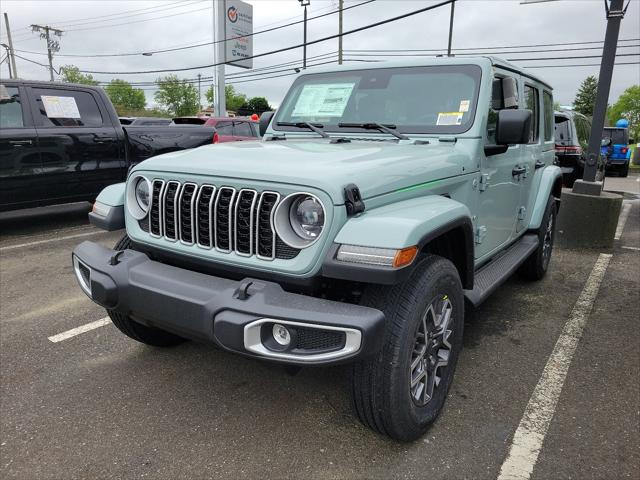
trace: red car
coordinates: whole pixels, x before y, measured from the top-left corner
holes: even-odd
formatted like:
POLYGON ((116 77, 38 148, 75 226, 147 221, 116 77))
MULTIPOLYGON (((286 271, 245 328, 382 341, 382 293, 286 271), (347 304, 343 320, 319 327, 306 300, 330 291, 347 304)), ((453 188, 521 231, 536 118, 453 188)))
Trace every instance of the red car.
POLYGON ((178 125, 203 125, 215 127, 217 132, 213 143, 221 143, 237 141, 256 140, 260 139, 259 132, 259 122, 247 118, 237 117, 178 117, 173 119, 173 124, 178 125))

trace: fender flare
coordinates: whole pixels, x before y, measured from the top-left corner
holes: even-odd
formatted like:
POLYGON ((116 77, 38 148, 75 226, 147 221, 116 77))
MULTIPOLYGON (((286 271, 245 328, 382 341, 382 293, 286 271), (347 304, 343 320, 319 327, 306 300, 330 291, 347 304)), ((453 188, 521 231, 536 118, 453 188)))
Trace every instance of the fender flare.
POLYGON ((559 200, 562 186, 562 170, 557 166, 550 165, 544 168, 541 173, 541 178, 537 194, 532 211, 532 213, 528 227, 529 230, 535 230, 540 227, 549 196, 554 193, 559 200))
POLYGON ((325 258, 322 268, 322 275, 326 277, 369 283, 388 284, 396 284, 406 279, 412 272, 414 264, 399 269, 370 265, 341 262, 335 258, 341 244, 394 249, 418 246, 421 250, 433 240, 459 228, 464 236, 464 259, 458 267, 461 272, 461 280, 464 288, 472 288, 474 269, 474 246, 471 214, 466 205, 444 196, 431 195, 406 200, 368 210, 362 215, 349 219, 338 233, 325 258))
POLYGON ((105 187, 98 196, 92 210, 89 214, 89 222, 93 225, 104 230, 111 231, 125 228, 124 208, 125 198, 126 183, 124 182, 105 187))

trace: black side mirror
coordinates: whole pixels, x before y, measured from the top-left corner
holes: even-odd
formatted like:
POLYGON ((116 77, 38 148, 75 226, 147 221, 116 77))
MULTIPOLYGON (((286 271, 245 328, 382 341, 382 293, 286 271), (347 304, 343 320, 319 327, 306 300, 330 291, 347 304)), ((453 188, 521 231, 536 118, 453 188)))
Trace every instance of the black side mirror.
POLYGON ((268 128, 270 122, 272 118, 275 113, 274 111, 266 111, 268 112, 263 112, 259 120, 259 130, 260 136, 264 136, 268 128))
POLYGON ((527 144, 530 137, 532 117, 532 111, 524 109, 510 110, 512 109, 507 109, 498 111, 498 116, 495 135, 496 143, 500 145, 527 144))

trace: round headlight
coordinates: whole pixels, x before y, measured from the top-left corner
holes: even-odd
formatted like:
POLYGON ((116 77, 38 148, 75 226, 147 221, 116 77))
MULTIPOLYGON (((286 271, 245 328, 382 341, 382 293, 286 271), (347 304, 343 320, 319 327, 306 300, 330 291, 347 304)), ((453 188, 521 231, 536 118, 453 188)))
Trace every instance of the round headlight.
POLYGON ((150 190, 148 181, 145 178, 141 177, 137 181, 135 187, 135 197, 137 202, 139 206, 144 212, 148 212, 149 204, 150 190))
POLYGON ((289 213, 292 228, 297 235, 304 240, 313 241, 320 235, 325 222, 324 215, 324 210, 318 199, 309 195, 300 195, 292 202, 289 213))

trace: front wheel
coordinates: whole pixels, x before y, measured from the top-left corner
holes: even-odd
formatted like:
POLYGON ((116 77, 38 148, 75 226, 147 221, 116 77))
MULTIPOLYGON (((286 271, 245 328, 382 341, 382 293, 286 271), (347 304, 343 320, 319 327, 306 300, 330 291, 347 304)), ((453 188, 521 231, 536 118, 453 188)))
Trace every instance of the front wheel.
POLYGON ((384 345, 378 356, 353 364, 351 378, 351 390, 353 405, 358 417, 366 426, 400 441, 412 441, 422 436, 441 411, 447 395, 462 345, 464 314, 464 302, 462 286, 455 266, 448 260, 435 255, 424 255, 419 260, 411 276, 406 282, 392 287, 372 286, 365 290, 362 303, 384 311, 386 324, 384 345))

